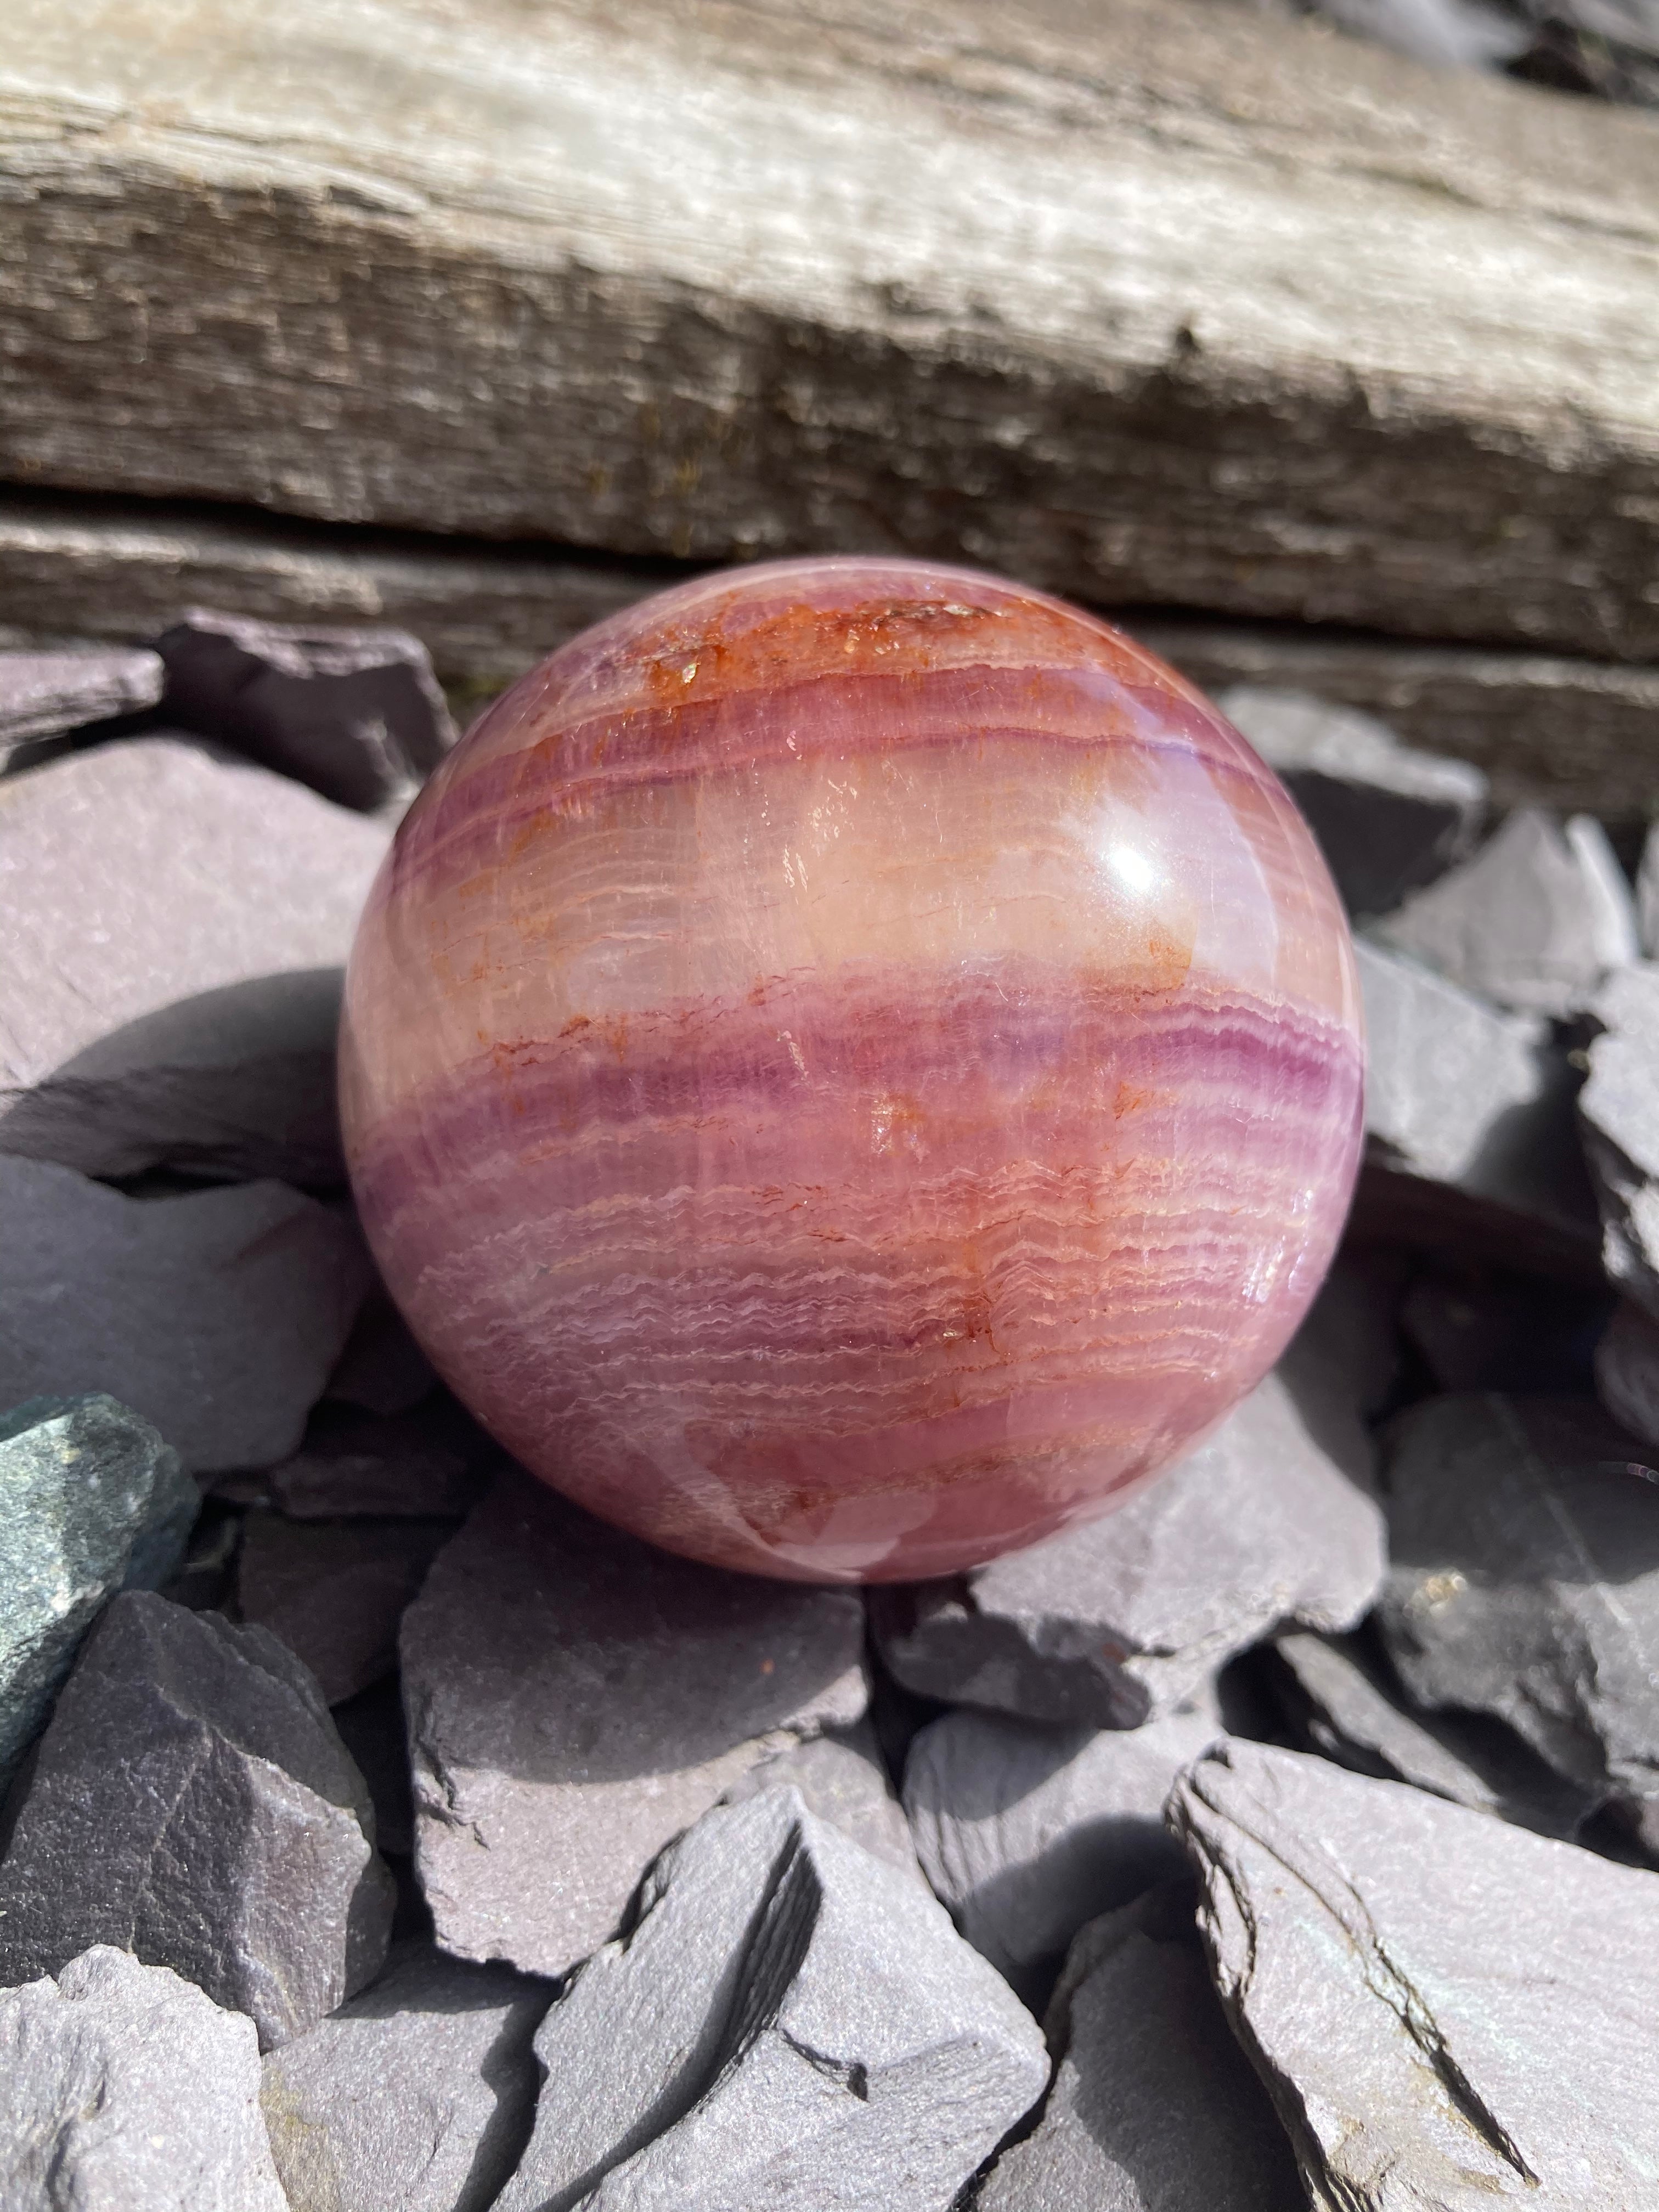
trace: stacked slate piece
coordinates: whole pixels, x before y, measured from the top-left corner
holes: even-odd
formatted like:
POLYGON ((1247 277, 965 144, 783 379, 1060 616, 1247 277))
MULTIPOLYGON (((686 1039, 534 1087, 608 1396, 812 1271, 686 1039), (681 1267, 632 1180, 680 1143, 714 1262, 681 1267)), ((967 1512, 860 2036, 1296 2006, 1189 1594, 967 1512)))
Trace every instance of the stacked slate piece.
POLYGON ((273 2212, 637 2211, 1289 2212, 1289 2207, 1614 2209, 1653 2202, 1659 2134, 1659 844, 1627 875, 1599 823, 1528 813, 1492 823, 1476 770, 1407 750, 1379 723, 1295 693, 1239 690, 1225 704, 1309 812, 1356 924, 1372 1054, 1363 1183, 1344 1253, 1279 1368, 1188 1460, 1107 1521, 948 1583, 859 1594, 750 1581, 665 1556, 592 1522, 511 1467, 435 1380, 376 1282, 346 1191, 332 1103, 332 1025, 354 919, 404 803, 455 735, 419 644, 395 633, 286 630, 198 610, 130 651, 0 660, 0 2212, 49 2203, 273 2212))
POLYGON ((1266 0, 1287 13, 1316 14, 1342 30, 1381 44, 1434 67, 1499 70, 1527 82, 1577 94, 1649 108, 1659 107, 1659 0, 1266 0))

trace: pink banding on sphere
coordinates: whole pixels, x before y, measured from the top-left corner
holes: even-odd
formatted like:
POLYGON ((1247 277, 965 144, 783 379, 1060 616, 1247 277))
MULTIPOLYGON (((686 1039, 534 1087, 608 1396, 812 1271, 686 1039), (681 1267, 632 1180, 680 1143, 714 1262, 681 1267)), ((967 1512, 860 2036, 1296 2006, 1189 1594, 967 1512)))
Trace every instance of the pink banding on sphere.
POLYGON ((391 1290, 441 1376, 517 1459, 586 1508, 666 1547, 731 1568, 829 1583, 939 1577, 1100 1514, 1192 1443, 1264 1375, 1300 1322, 1335 1248, 1359 1158, 1363 1052, 1347 927, 1326 868, 1294 804, 1241 737, 1182 678, 1100 619, 999 578, 906 560, 820 558, 711 575, 628 609, 560 650, 489 709, 410 809, 370 896, 350 961, 342 1038, 342 1103, 350 1170, 368 1232, 391 1290))

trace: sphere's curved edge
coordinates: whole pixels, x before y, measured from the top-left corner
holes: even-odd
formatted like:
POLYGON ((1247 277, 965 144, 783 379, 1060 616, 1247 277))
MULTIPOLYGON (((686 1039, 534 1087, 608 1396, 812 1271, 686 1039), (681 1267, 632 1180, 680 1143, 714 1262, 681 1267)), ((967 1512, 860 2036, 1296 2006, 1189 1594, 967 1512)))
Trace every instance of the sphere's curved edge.
POLYGON ((482 718, 411 811, 366 913, 349 972, 341 1051, 342 1115, 362 1216, 389 1285, 440 1373, 518 1459, 605 1521, 713 1565, 830 1585, 950 1577, 1109 1510, 1194 1443, 1262 1377, 1294 1333, 1334 1253, 1358 1165, 1364 1054, 1351 946, 1324 862, 1282 787, 1206 701, 1098 618, 977 572, 879 559, 775 563, 679 586, 577 639, 482 718))

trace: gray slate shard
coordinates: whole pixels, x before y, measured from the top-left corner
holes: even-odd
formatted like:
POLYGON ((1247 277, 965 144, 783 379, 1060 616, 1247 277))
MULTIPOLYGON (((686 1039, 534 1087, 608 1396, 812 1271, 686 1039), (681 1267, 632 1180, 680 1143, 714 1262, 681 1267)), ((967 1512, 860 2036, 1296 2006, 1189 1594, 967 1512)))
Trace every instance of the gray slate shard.
POLYGON ((921 1887, 808 1813, 795 1790, 768 1789, 745 1804, 711 1811, 651 1869, 628 1933, 590 1960, 543 2024, 535 2045, 544 2075, 532 2137, 498 2212, 944 2212, 994 2143, 1042 2092, 1048 2069, 1037 2026, 921 1887))
POLYGON ((5 1311, 0 1328, 0 1405, 37 1396, 105 1391, 153 1422, 191 1471, 266 1467, 290 1456, 348 1333, 370 1273, 356 1227, 300 1193, 270 1181, 160 1197, 129 1197, 60 1165, 0 1155, 0 1249, 5 1252, 5 1311))
POLYGON ((144 1965, 119 1949, 100 1944, 64 1965, 57 1975, 0 1991, 0 2202, 11 2212, 50 2207, 80 2212, 288 2212, 258 2110, 259 2057, 252 2023, 221 2008, 166 1968, 144 1965))
POLYGON ((454 743, 457 734, 425 647, 415 636, 391 628, 310 629, 195 609, 155 641, 167 675, 163 708, 169 719, 306 785, 343 806, 368 810, 410 796, 454 743))
POLYGON ((1589 1293, 1582 1287, 1486 1270, 1423 1273, 1400 1302, 1401 1332, 1418 1350, 1441 1390, 1449 1392, 1492 1389, 1537 1394, 1579 1393, 1590 1387, 1593 1354, 1613 1303, 1610 1295, 1589 1293))
POLYGON ((181 1558, 199 1506, 199 1493, 155 1427, 106 1395, 68 1399, 36 1399, 0 1415, 0 1787, 42 1724, 86 1631, 107 1598, 121 1589, 164 1583, 181 1558))
POLYGON ((408 1859, 414 1850, 413 1811, 409 1754, 400 1684, 394 1674, 331 1709, 331 1716, 347 1751, 362 1774, 373 1803, 377 1847, 385 1854, 408 1859))
POLYGON ((265 1626, 297 1656, 314 1677, 331 1706, 350 1698, 391 1674, 397 1666, 398 1628, 404 1611, 417 1594, 434 1556, 454 1532, 454 1520, 409 1518, 292 1522, 276 1513, 254 1511, 248 1519, 239 1559, 237 1591, 240 1618, 265 1626))
POLYGON ((1355 1771, 1399 1781, 1548 1835, 1568 1839, 1596 1808, 1603 1793, 1578 1787, 1557 1774, 1506 1725, 1486 1717, 1455 1711, 1433 1714, 1413 1713, 1378 1658, 1357 1638, 1324 1638, 1298 1631, 1275 1638, 1273 1687, 1293 1735, 1306 1747, 1355 1771))
POLYGON ((1515 812, 1476 855, 1374 926, 1378 939, 1422 962, 1471 992, 1519 1012, 1564 1018, 1587 1006, 1607 972, 1629 964, 1639 957, 1635 905, 1630 887, 1601 825, 1590 816, 1573 816, 1564 826, 1540 810, 1515 812))
POLYGON ((338 1183, 344 1176, 333 1087, 341 974, 360 910, 388 842, 387 827, 333 806, 290 781, 171 734, 105 744, 0 782, 0 909, 6 914, 7 957, 0 970, 0 1150, 54 1160, 100 1177, 131 1177, 160 1164, 234 1180, 271 1174, 309 1187, 338 1183))
POLYGON ((1288 1355, 1306 1388, 1320 1375, 1326 1391, 1345 1400, 1354 1415, 1369 1423, 1390 1401, 1397 1381, 1401 1353, 1396 1316, 1412 1265, 1407 1256, 1395 1250, 1351 1247, 1339 1252, 1288 1355))
POLYGON ((1638 938, 1644 959, 1652 960, 1659 956, 1659 823, 1655 823, 1647 832, 1638 868, 1635 888, 1638 938))
POLYGON ((1469 850, 1485 813, 1488 779, 1471 764, 1407 750, 1387 726, 1369 714, 1297 691, 1241 684, 1222 693, 1217 703, 1286 785, 1312 828, 1351 916, 1363 920, 1390 913, 1407 895, 1441 875, 1469 850))
POLYGON ((417 1943, 399 1949, 374 1985, 264 2060, 261 2100, 272 2154, 291 2212, 485 2212, 513 2171, 530 2133, 538 2084, 531 2041, 547 2008, 552 1987, 501 1967, 459 1963, 417 1943))
POLYGON ((1365 37, 1432 67, 1490 68, 1517 58, 1529 42, 1524 18, 1486 0, 1314 0, 1316 11, 1354 35, 1365 37))
POLYGON ((140 1592, 116 1596, 87 1639, 27 1773, 0 1872, 0 1982, 53 1973, 91 1944, 109 1943, 184 1976, 225 2007, 250 2014, 267 2049, 303 2030, 371 1978, 386 1951, 392 1899, 391 1879, 373 1850, 373 1815, 364 1783, 345 1752, 313 1681, 276 1638, 140 1592))
POLYGON ((416 1790, 417 1866, 441 1944, 462 1957, 507 1960, 527 1972, 561 1975, 613 1933, 641 1873, 668 1842, 715 1803, 752 1765, 828 1729, 854 1723, 866 1708, 863 1609, 857 1594, 760 1581, 676 1558, 593 1521, 516 1468, 509 1468, 438 1559, 404 1622, 401 1652, 416 1790))
POLYGON ((206 1500, 188 1539, 183 1557, 171 1575, 144 1585, 155 1587, 161 1595, 191 1610, 223 1610, 232 1594, 236 1559, 240 1545, 244 1516, 240 1509, 216 1495, 206 1500))
POLYGON ((0 652, 0 769, 24 757, 41 743, 94 722, 143 711, 161 698, 164 671, 158 654, 135 648, 47 653, 0 652))
POLYGON ((1494 1820, 1416 1790, 1346 1773, 1327 1760, 1236 1741, 1201 1760, 1176 1788, 1170 1811, 1205 1887, 1200 1921, 1224 2005, 1278 2106, 1318 2212, 1486 2212, 1512 2203, 1540 2212, 1627 2212, 1652 2202, 1659 2118, 1659 1876, 1494 1820))
POLYGON ((796 1743, 746 1771, 723 1795, 722 1804, 744 1803, 763 1789, 788 1787, 797 1790, 809 1811, 848 1836, 867 1851, 921 1881, 924 1880, 903 1807, 893 1792, 874 1728, 867 1716, 854 1725, 796 1743))
POLYGON ((1589 1048, 1589 1073, 1578 1100, 1585 1152, 1602 1221, 1602 1256, 1607 1275, 1619 1287, 1659 1320, 1659 964, 1642 963, 1612 976, 1590 1008, 1602 1031, 1589 1048))
POLYGON ((415 1411, 380 1417, 339 1404, 324 1403, 312 1418, 301 1451, 270 1471, 269 1493, 285 1515, 296 1519, 369 1516, 462 1517, 481 1498, 489 1472, 502 1458, 499 1449, 447 1394, 437 1393, 415 1411))
POLYGON ((1593 1200, 1586 1182, 1572 1108, 1579 1079, 1541 1017, 1503 1012, 1416 962, 1361 938, 1354 945, 1364 1009, 1368 1051, 1365 1087, 1366 1165, 1355 1218, 1385 1235, 1413 1233, 1424 1243, 1490 1249, 1491 1255, 1593 1272, 1596 1235, 1593 1200))
POLYGON ((1602 1405, 1621 1427, 1651 1447, 1659 1444, 1659 1323, 1642 1307, 1629 1300, 1621 1300, 1596 1346, 1594 1360, 1595 1386, 1602 1405))
POLYGON ((904 1801, 924 1872, 963 1935, 1030 2002, 1043 1992, 1079 1928, 1182 1869, 1182 1856, 1163 1826, 1163 1807, 1177 1774, 1223 1733, 1217 1720, 1205 1711, 1180 1711, 1133 1730, 1059 1729, 970 1711, 947 1714, 920 1732, 911 1748, 904 1778, 904 1801))
MULTIPOLYGON (((1518 78, 1561 90, 1648 107, 1659 106, 1659 14, 1649 0, 1521 0, 1521 4, 1492 4, 1492 0, 1308 0, 1312 10, 1350 32, 1437 67, 1502 68, 1518 78)), ((1308 12, 1298 4, 1285 12, 1308 12)))
POLYGON ((381 1284, 373 1284, 325 1391, 327 1399, 384 1416, 397 1416, 411 1411, 425 1399, 436 1382, 436 1376, 381 1284))
POLYGON ((1636 1820, 1648 1849, 1659 1849, 1659 1701, 1654 1692, 1652 1654, 1659 1648, 1659 1473, 1651 1453, 1615 1428, 1593 1401, 1513 1400, 1492 1395, 1429 1400, 1403 1414, 1390 1430, 1386 1489, 1391 1564, 1376 1619, 1390 1659, 1410 1697, 1421 1706, 1488 1714, 1506 1723, 1560 1775, 1593 1798, 1613 1799, 1636 1820))
POLYGON ((1231 1656, 1282 1623, 1347 1628, 1366 1611, 1382 1580, 1382 1516, 1369 1492, 1370 1445, 1340 1382, 1289 1355, 1206 1442, 1100 1521, 953 1580, 871 1592, 872 1620, 885 1664, 901 1682, 919 1694, 1053 1721, 1132 1728, 1186 1701, 1231 1656))
POLYGON ((975 2201, 979 2212, 1289 2212, 1302 2201, 1294 2156, 1264 2090, 1231 2033, 1211 1984, 1194 1921, 1193 1887, 1184 1877, 1165 1883, 1083 1929, 1073 1945, 1047 2018, 1048 2040, 1060 2059, 1042 2118, 1033 2134, 1003 2154, 975 2201))

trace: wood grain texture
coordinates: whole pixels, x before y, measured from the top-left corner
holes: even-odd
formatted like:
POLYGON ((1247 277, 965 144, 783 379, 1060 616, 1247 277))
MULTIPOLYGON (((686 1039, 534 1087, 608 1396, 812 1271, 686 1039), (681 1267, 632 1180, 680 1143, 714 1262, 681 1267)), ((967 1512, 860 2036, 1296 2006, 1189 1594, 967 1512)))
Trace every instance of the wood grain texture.
POLYGON ((1260 626, 1128 617, 1133 633, 1204 689, 1218 692, 1237 682, 1297 689, 1375 714, 1416 749, 1472 762, 1488 773, 1495 809, 1529 806, 1588 811, 1615 823, 1644 821, 1659 813, 1659 668, 1461 646, 1409 644, 1376 637, 1260 626))
POLYGON ((278 622, 351 625, 381 622, 411 631, 426 643, 443 683, 482 703, 583 629, 642 596, 684 577, 681 567, 583 557, 553 548, 508 549, 441 538, 347 532, 311 524, 131 501, 0 495, 0 649, 153 638, 195 605, 278 622))
MULTIPOLYGON (((0 650, 140 641, 170 626, 187 606, 204 605, 276 621, 334 623, 390 623, 422 638, 462 722, 547 653, 623 605, 685 578, 684 568, 529 547, 349 531, 280 519, 58 495, 35 498, 0 495, 0 650)), ((1238 682, 1297 688, 1379 714, 1412 746, 1478 763, 1492 778, 1495 805, 1583 810, 1615 822, 1645 821, 1659 806, 1659 667, 1465 646, 1419 644, 1333 629, 1216 622, 1127 608, 1115 618, 1200 686, 1214 693, 1238 682)))
POLYGON ((0 69, 0 473, 25 483, 239 501, 338 520, 555 539, 617 552, 704 558, 855 547, 967 557, 1100 604, 1160 603, 1638 659, 1659 657, 1659 133, 1652 120, 1478 77, 1443 76, 1312 28, 1173 0, 182 0, 138 10, 110 0, 10 0, 0 69))

